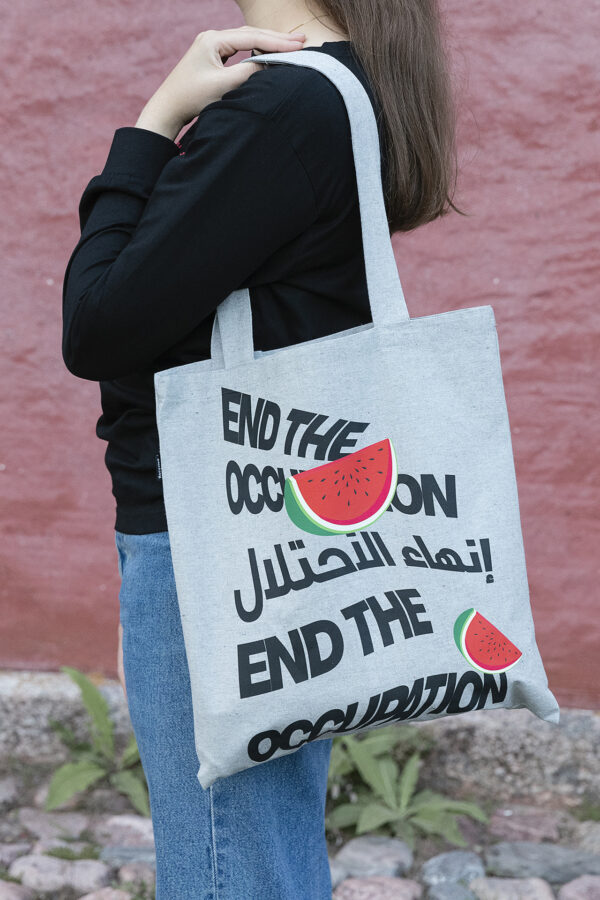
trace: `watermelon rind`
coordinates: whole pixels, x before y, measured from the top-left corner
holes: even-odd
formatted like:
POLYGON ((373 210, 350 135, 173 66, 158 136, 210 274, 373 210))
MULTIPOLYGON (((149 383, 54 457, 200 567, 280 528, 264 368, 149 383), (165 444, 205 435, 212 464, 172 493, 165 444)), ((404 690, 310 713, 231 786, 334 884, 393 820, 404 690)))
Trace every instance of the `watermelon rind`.
POLYGON ((298 489, 295 479, 291 476, 286 479, 284 490, 284 501, 286 510, 294 523, 304 531, 317 534, 343 534, 364 529, 371 526, 387 509, 396 491, 398 475, 397 459, 392 441, 388 439, 390 450, 391 477, 389 490, 386 496, 376 511, 365 519, 339 525, 332 523, 315 513, 307 503, 298 489))
POLYGON ((284 491, 284 501, 285 507, 290 518, 299 528, 307 532, 320 535, 328 535, 336 533, 327 528, 322 527, 305 514, 303 510, 298 503, 293 490, 293 482, 289 477, 286 481, 284 491))
POLYGON ((512 668, 522 657, 521 655, 511 663, 501 668, 490 668, 482 667, 472 659, 466 648, 466 636, 469 626, 474 618, 477 614, 477 610, 473 608, 469 608, 457 617, 454 627, 454 638, 458 648, 463 656, 471 666, 479 671, 486 673, 497 673, 505 672, 512 668))
POLYGON ((462 652, 462 637, 463 629, 468 626, 475 614, 475 608, 469 608, 462 613, 456 620, 454 627, 454 638, 458 648, 462 652))

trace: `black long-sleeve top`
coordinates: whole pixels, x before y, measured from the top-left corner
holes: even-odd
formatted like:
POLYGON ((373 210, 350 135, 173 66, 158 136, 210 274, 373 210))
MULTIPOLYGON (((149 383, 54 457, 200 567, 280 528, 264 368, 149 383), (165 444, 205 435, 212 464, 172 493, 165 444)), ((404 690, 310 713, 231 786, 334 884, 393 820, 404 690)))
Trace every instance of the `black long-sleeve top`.
MULTIPOLYGON (((115 530, 139 534, 167 530, 162 488, 153 378, 155 371, 210 357, 210 341, 216 306, 232 291, 244 286, 250 289, 255 349, 268 351, 372 321, 366 287, 357 191, 349 124, 345 104, 335 85, 323 74, 306 66, 269 66, 255 72, 241 85, 205 107, 178 142, 141 127, 125 126, 116 129, 103 171, 89 181, 79 201, 80 238, 69 259, 64 276, 62 356, 73 375, 100 383, 102 414, 96 424, 96 436, 107 442, 105 458, 116 503, 115 530)), ((351 43, 344 40, 306 49, 328 53, 344 62, 362 81, 378 116, 379 106, 351 43)))

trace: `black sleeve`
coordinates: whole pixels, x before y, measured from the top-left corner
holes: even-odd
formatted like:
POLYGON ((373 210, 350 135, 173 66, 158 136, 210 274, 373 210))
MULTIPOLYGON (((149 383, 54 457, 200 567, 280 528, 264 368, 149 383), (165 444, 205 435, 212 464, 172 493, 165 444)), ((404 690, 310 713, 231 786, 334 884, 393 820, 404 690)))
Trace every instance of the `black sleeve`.
POLYGON ((68 261, 63 284, 63 320, 62 353, 65 364, 74 375, 89 380, 108 380, 140 372, 192 330, 233 290, 237 289, 273 252, 307 228, 319 213, 313 185, 289 140, 271 117, 252 110, 221 108, 217 100, 199 115, 184 154, 173 140, 133 125, 116 130, 103 172, 90 180, 79 202, 81 236, 68 261))

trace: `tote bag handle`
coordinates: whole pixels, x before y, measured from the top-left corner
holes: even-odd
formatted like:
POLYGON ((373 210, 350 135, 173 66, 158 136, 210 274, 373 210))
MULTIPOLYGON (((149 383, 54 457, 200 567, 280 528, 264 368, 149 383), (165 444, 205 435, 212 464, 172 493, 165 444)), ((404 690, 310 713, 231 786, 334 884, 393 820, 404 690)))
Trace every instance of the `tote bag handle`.
MULTIPOLYGON (((249 57, 241 62, 258 62, 268 64, 295 64, 317 69, 332 81, 341 94, 347 109, 350 126, 357 185, 368 296, 374 327, 392 325, 409 321, 409 316, 399 276, 389 232, 382 182, 380 142, 374 111, 369 96, 360 81, 346 65, 325 53, 307 50, 263 54, 249 57)), ((211 356, 228 368, 252 361, 254 353, 250 296, 247 287, 234 291, 217 306, 211 339, 211 356)))

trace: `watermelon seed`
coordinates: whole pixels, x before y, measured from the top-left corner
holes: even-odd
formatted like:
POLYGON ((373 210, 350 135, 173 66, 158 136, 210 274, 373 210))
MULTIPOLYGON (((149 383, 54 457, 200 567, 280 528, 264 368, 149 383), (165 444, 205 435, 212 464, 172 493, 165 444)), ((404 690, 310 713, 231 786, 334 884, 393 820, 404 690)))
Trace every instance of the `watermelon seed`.
POLYGON ((368 458, 371 460, 375 459, 371 457, 372 458, 368 458))
POLYGON ((383 448, 378 448, 378 452, 381 452, 383 448))
POLYGON ((354 489, 354 493, 356 494, 357 493, 356 489, 354 489))
POLYGON ((366 466, 362 466, 363 469, 366 469, 366 466))
POLYGON ((327 495, 323 495, 322 498, 322 500, 324 500, 326 496, 327 495))
POLYGON ((337 494, 339 497, 340 494, 340 490, 338 490, 337 494))
POLYGON ((334 474, 337 474, 339 471, 340 470, 334 470, 334 474))
POLYGON ((326 478, 322 478, 321 481, 322 482, 326 480, 326 478))
POLYGON ((350 502, 349 499, 347 504, 349 507, 350 503, 350 502))
POLYGON ((335 484, 337 484, 339 480, 335 480, 334 483, 335 484))
POLYGON ((370 481, 370 478, 369 478, 365 476, 367 481, 370 481))
POLYGON ((382 474, 382 471, 381 470, 377 470, 379 474, 382 474))
POLYGON ((309 477, 308 482, 312 482, 312 480, 314 479, 310 478, 309 477))
POLYGON ((365 491, 365 495, 369 496, 368 495, 368 491, 365 491))

